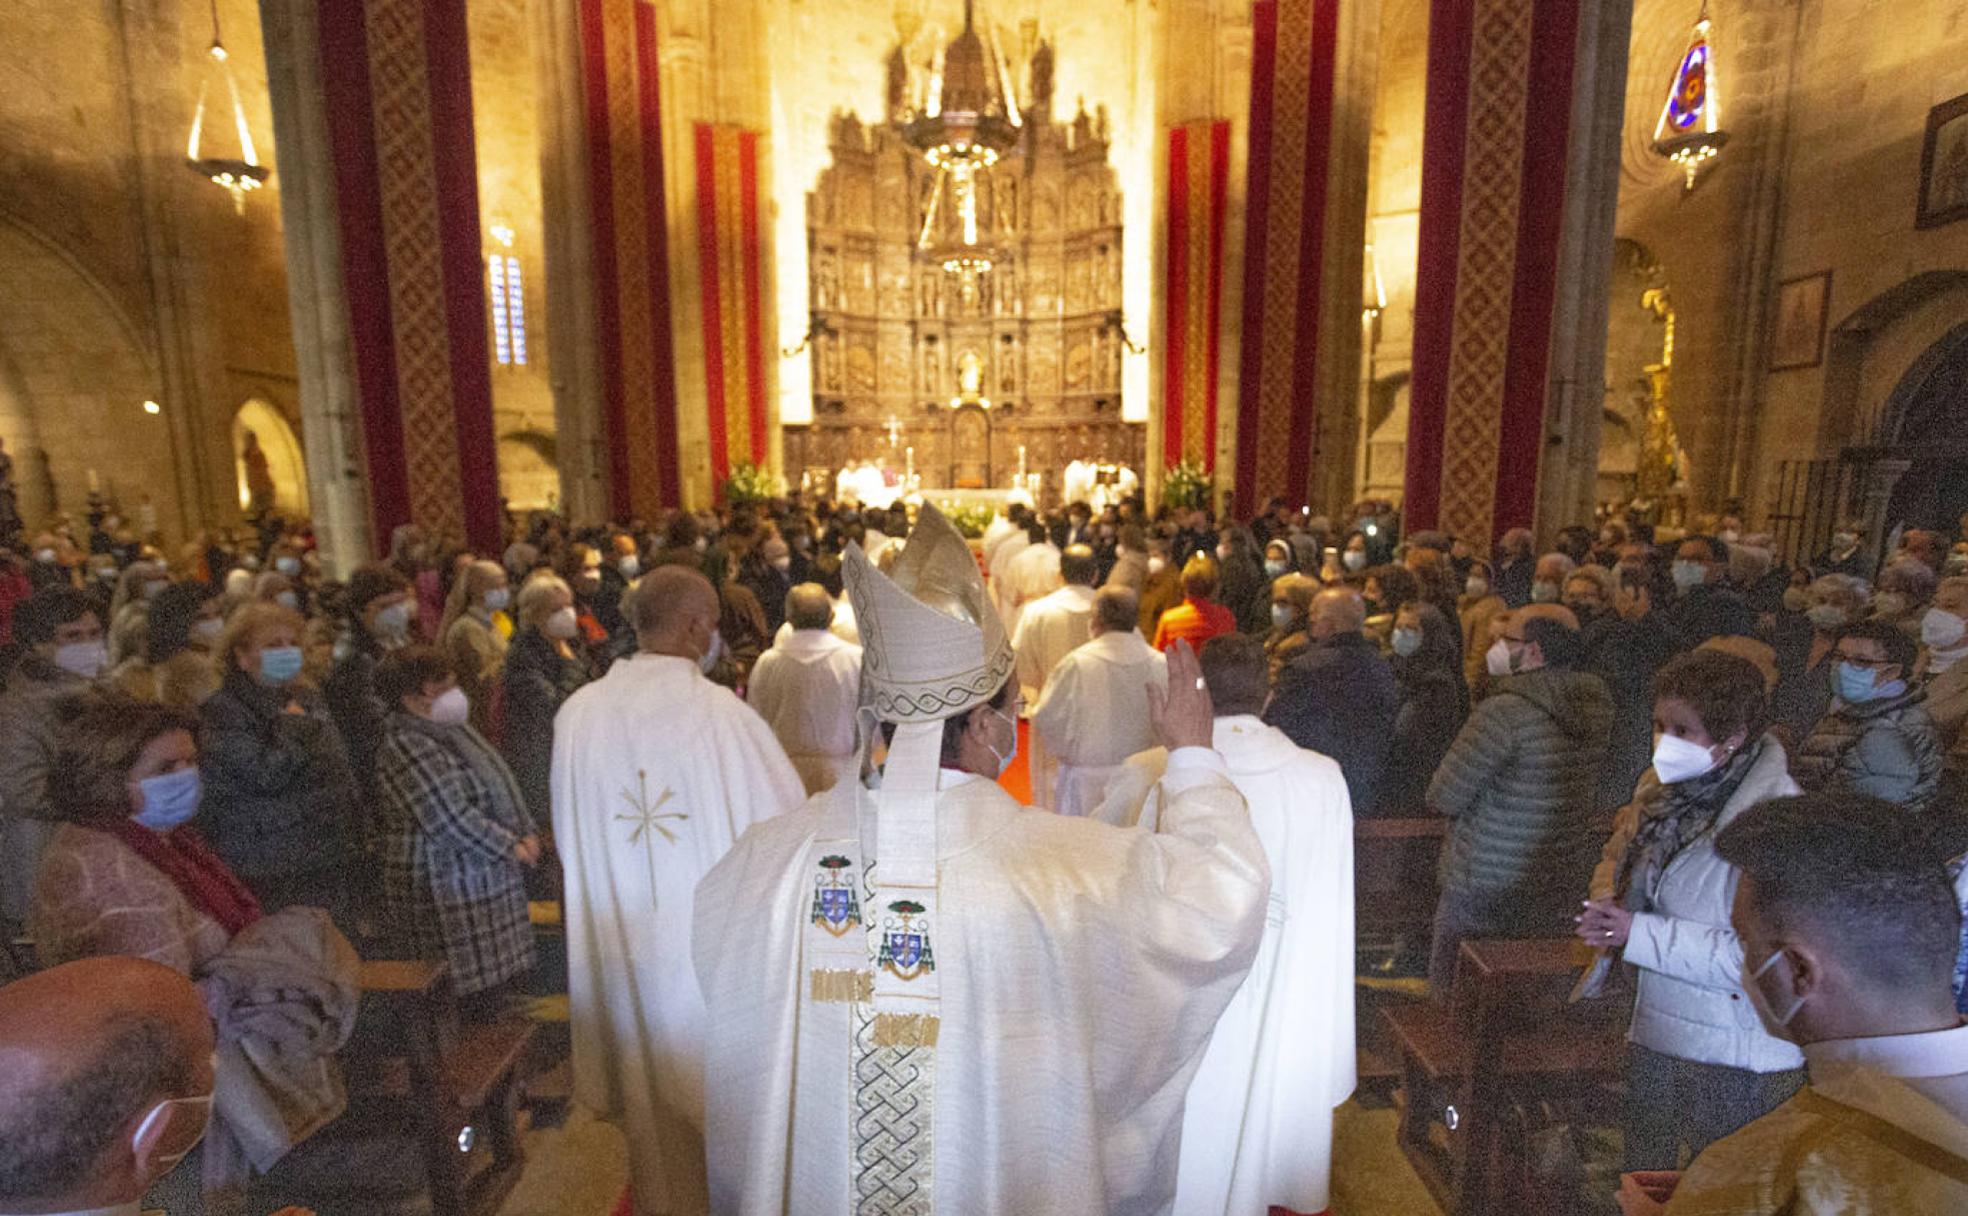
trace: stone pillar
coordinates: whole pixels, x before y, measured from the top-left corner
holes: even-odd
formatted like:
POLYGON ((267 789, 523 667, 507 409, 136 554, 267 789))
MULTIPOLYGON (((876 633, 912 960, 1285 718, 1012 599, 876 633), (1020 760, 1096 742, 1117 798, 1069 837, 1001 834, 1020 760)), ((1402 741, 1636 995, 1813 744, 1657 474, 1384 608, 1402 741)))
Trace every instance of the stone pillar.
POLYGON ((1567 176, 1572 166, 1575 90, 1582 50, 1595 50, 1602 24, 1570 0, 1431 0, 1413 370, 1404 511, 1408 529, 1443 528, 1480 546, 1509 528, 1533 524, 1553 374, 1553 327, 1567 223, 1567 176))
POLYGON ((280 175, 280 195, 290 311, 296 358, 313 527, 326 569, 340 579, 376 553, 377 539, 371 518, 357 418, 359 406, 348 312, 342 291, 342 254, 323 90, 318 24, 312 0, 268 0, 262 6, 262 28, 280 175))
POLYGON ((1620 153, 1632 11, 1628 3, 1585 5, 1581 11, 1576 72, 1573 83, 1567 182, 1558 259, 1544 462, 1539 477, 1536 532, 1549 541, 1563 526, 1594 520, 1602 424, 1611 276, 1620 175, 1620 153))
POLYGON ((1350 495, 1356 413, 1351 407, 1360 366, 1368 153, 1371 137, 1380 7, 1378 0, 1259 0, 1254 9, 1242 319, 1236 418, 1236 497, 1241 511, 1253 512, 1274 495, 1295 504, 1337 504, 1350 495))
MULTIPOLYGON (((345 412, 359 438, 367 490, 370 553, 404 522, 489 552, 502 541, 471 106, 468 41, 463 0, 269 0, 265 22, 278 139, 283 161, 291 154, 288 131, 299 137, 304 175, 289 162, 282 181, 304 417, 329 420, 326 441, 310 436, 310 462, 316 482, 329 482, 350 463, 329 450, 345 412)), ((334 559, 342 567, 357 556, 352 530, 344 527, 334 559)))

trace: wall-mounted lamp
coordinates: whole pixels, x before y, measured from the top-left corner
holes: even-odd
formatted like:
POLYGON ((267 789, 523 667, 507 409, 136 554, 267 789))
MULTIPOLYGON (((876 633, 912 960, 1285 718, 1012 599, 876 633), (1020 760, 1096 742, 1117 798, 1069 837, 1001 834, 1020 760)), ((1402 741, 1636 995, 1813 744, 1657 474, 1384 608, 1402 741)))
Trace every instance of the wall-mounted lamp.
POLYGON ((833 335, 835 331, 830 322, 821 314, 813 313, 809 327, 796 346, 781 349, 782 359, 792 359, 805 352, 816 338, 833 335))

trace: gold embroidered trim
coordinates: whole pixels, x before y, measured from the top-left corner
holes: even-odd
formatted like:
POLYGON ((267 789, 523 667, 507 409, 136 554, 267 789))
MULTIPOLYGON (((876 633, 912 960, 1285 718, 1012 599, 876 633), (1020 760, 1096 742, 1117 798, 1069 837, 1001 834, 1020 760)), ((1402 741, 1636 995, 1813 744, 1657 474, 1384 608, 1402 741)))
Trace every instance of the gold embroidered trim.
POLYGON ((870 972, 853 970, 816 969, 811 972, 811 999, 817 1003, 841 1003, 868 1002, 872 1000, 873 976, 870 972))
POLYGON ((872 1032, 875 1045, 881 1047, 914 1048, 932 1048, 937 1045, 941 1020, 935 1015, 913 1014, 876 1014, 872 1032))

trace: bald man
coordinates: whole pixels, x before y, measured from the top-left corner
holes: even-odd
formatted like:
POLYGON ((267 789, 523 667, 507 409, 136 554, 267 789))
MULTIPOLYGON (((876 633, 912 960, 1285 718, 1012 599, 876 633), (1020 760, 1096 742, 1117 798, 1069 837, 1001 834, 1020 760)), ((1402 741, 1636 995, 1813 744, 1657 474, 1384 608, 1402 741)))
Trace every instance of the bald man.
MULTIPOLYGON (((1364 637, 1365 605, 1359 594, 1350 588, 1332 585, 1315 594, 1308 613, 1308 646, 1281 669, 1264 721, 1282 730, 1296 745, 1337 760, 1346 779, 1354 815, 1375 814, 1379 787, 1391 743, 1399 696, 1392 670, 1375 645, 1364 637)), ((1419 808, 1389 808, 1396 813, 1419 808)))
POLYGON ((202 999, 192 983, 168 967, 131 957, 101 957, 61 965, 0 988, 0 1213, 136 1215, 144 1192, 197 1146, 209 1122, 215 1039, 202 999))
POLYGON ((859 702, 862 648, 832 634, 834 604, 824 588, 815 582, 795 585, 784 597, 785 625, 773 647, 755 665, 747 691, 748 702, 764 719, 785 750, 810 795, 859 777, 859 757, 856 747, 856 712, 859 702))
POLYGON ((569 698, 555 718, 551 797, 556 844, 564 863, 575 1098, 622 1128, 629 1142, 633 1199, 637 1215, 702 1213, 708 1209, 703 1156, 703 1007, 690 963, 692 895, 697 882, 751 824, 802 805, 806 791, 783 750, 760 715, 702 673, 720 618, 719 597, 704 576, 681 565, 655 568, 630 588, 623 606, 638 639, 638 652, 569 698))

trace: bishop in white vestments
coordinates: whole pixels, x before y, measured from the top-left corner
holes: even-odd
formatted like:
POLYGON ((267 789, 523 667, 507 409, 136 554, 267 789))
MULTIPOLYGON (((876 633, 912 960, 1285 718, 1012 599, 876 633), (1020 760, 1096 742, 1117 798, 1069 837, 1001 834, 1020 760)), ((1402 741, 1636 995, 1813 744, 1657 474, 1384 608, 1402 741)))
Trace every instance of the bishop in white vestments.
POLYGON ((1124 586, 1108 586, 1097 593, 1091 621, 1092 639, 1059 659, 1031 711, 1033 750, 1057 759, 1052 809, 1062 814, 1085 815, 1097 807, 1127 758, 1157 745, 1148 711, 1149 687, 1167 688, 1167 660, 1144 641, 1138 629, 1139 597, 1124 586))
POLYGON ((662 567, 645 576, 625 598, 641 651, 614 664, 605 677, 570 696, 555 718, 551 795, 556 845, 563 859, 575 1099, 625 1132, 636 1215, 705 1213, 708 1208, 703 1160, 704 1008, 690 965, 693 892, 699 880, 751 824, 797 807, 805 796, 798 776, 759 714, 699 671, 720 619, 717 593, 701 576, 680 567, 662 567))
POLYGON ((849 548, 849 585, 868 647, 864 673, 874 714, 893 731, 878 789, 840 785, 748 833, 699 886, 694 959, 710 1013, 706 1130, 713 1205, 723 1215, 1100 1216, 1167 1212, 1173 1199, 1182 1096, 1219 1013, 1243 978, 1262 932, 1268 873, 1242 801, 1212 749, 1207 695, 1187 647, 1169 655, 1171 687, 1156 717, 1170 752, 1160 833, 1134 832, 1020 808, 994 781, 1016 750, 1017 695, 1011 650, 960 535, 928 506, 890 579, 849 548))
POLYGON ((786 596, 787 627, 755 664, 748 683, 747 700, 765 720, 800 775, 809 795, 841 782, 859 779, 855 721, 859 698, 862 647, 844 642, 831 631, 832 604, 825 590, 816 583, 796 585, 786 596))
MULTIPOLYGON (((1048 675, 1062 658, 1090 639, 1098 566, 1090 547, 1074 544, 1060 553, 1060 572, 1065 585, 1024 607, 1013 641, 1016 676, 1027 706, 1036 705, 1044 692, 1048 675)), ((1058 773, 1058 757, 1034 735, 1031 739, 1029 766, 1034 804, 1044 809, 1058 810, 1054 789, 1058 773)))
MULTIPOLYGON (((1273 875, 1265 928, 1257 960, 1220 1020, 1187 1095, 1174 1214, 1178 1216, 1261 1216, 1274 1207, 1293 1213, 1322 1214, 1329 1205, 1333 1112, 1356 1085, 1352 815, 1347 787, 1336 761, 1300 747, 1258 717, 1268 692, 1268 662, 1261 641, 1234 634, 1206 642, 1200 661, 1217 714, 1213 741, 1248 804, 1273 875)), ((1146 830, 1168 830, 1164 754, 1153 752, 1132 759, 1100 813, 1111 822, 1134 822, 1146 830)))

